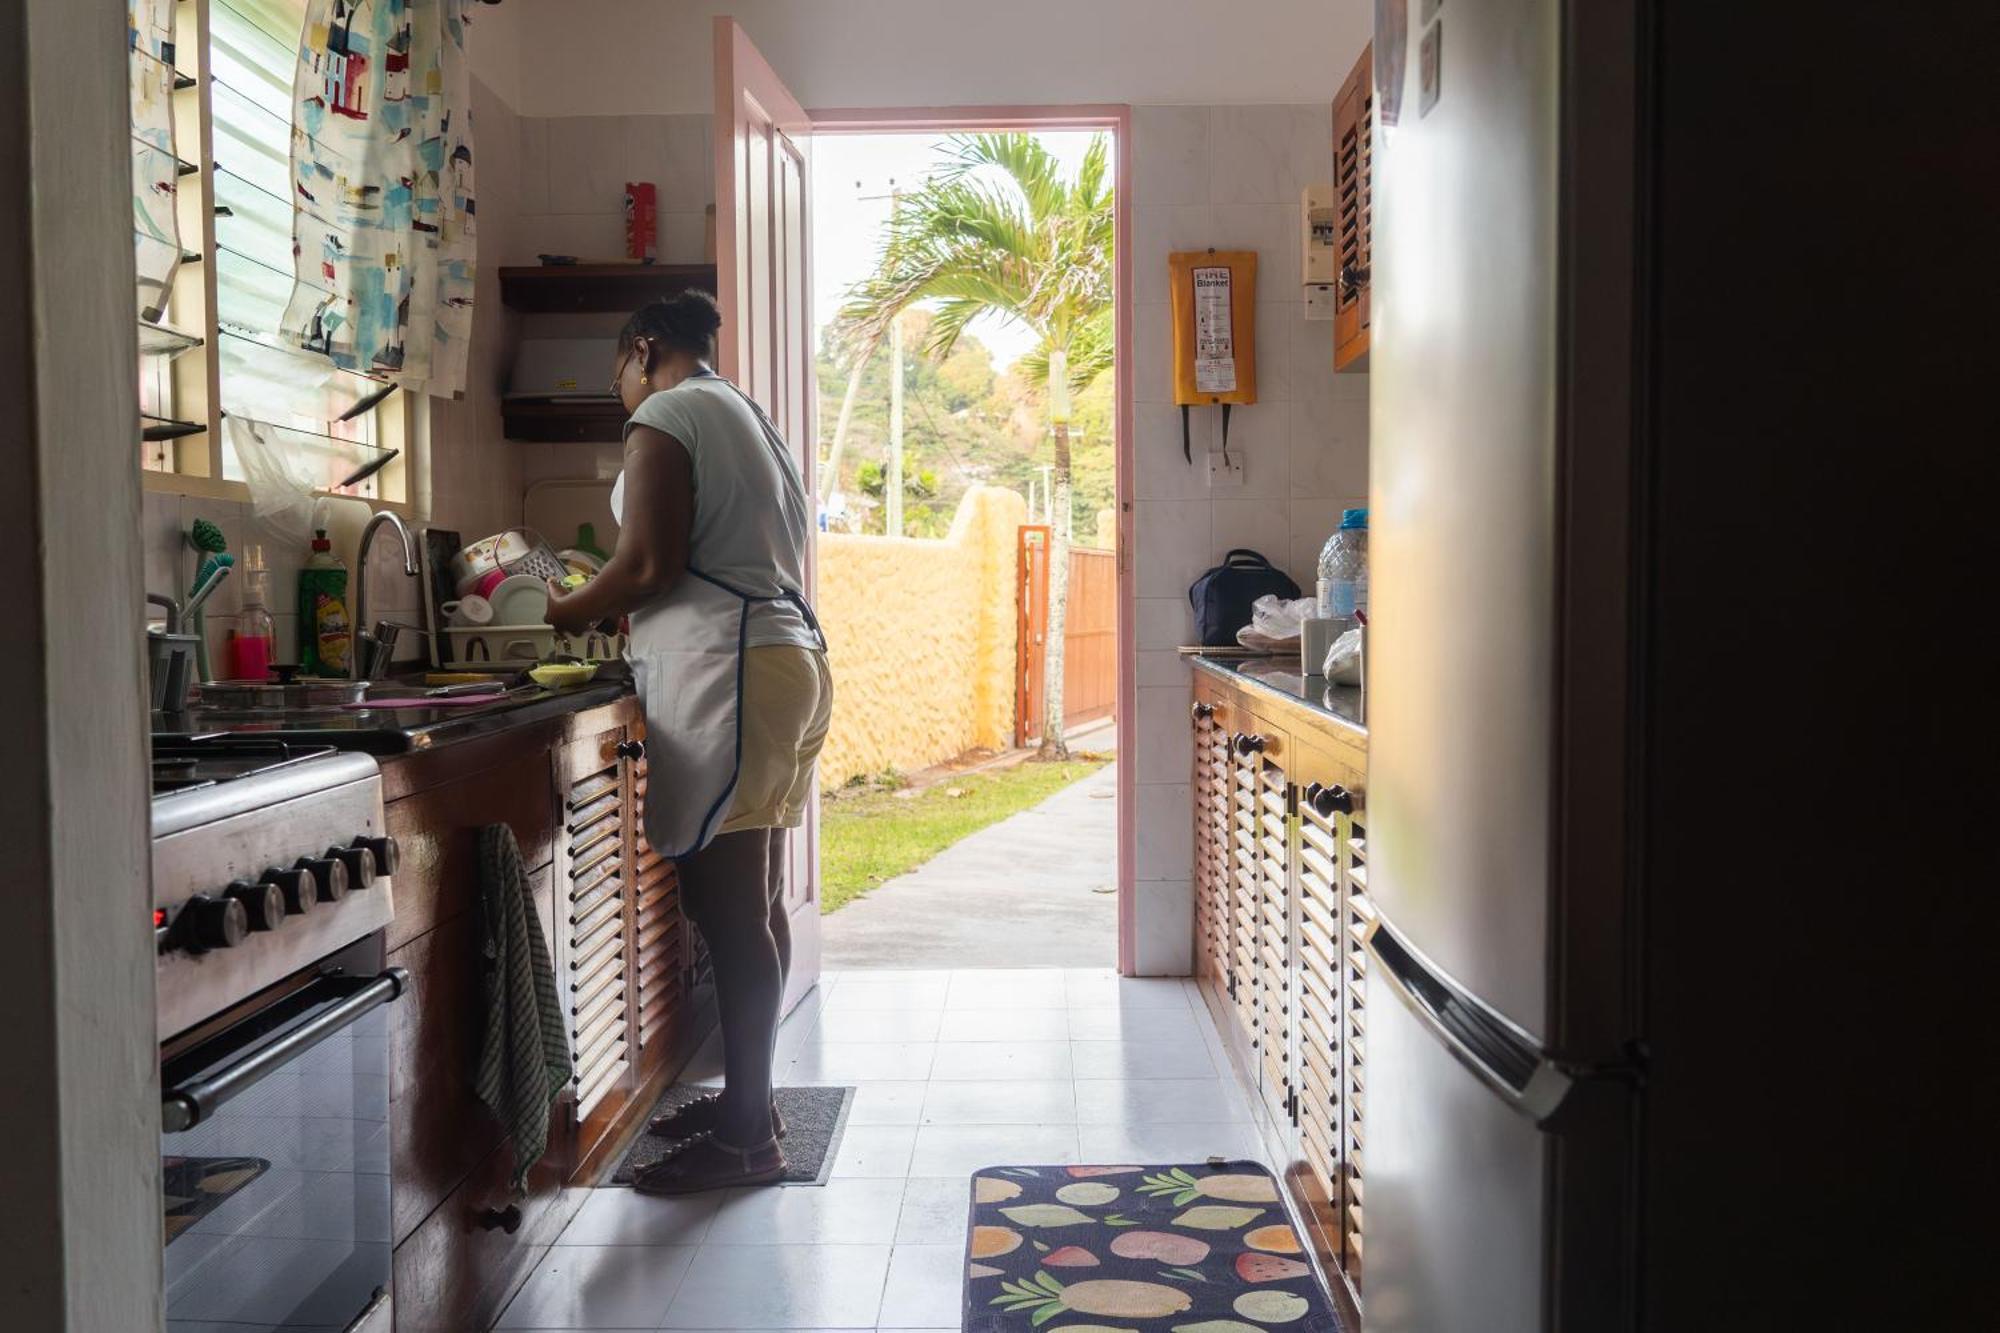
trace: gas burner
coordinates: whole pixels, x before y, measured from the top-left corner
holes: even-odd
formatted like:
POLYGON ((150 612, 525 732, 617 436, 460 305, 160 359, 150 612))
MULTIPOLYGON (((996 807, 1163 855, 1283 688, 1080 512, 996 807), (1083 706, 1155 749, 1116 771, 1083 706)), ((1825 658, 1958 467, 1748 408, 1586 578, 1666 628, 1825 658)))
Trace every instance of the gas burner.
POLYGON ((152 768, 152 792, 156 797, 215 785, 268 772, 334 753, 331 746, 303 746, 265 739, 222 734, 189 737, 161 736, 154 738, 152 768))

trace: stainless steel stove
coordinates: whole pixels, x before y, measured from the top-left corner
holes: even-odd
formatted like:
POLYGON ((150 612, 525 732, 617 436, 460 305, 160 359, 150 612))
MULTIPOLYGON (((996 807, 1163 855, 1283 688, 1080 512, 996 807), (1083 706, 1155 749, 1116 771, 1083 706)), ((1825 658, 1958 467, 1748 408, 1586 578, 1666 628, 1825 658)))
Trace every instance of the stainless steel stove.
POLYGON ((387 1330, 390 1318, 389 1010, 408 978, 383 964, 398 849, 386 831, 379 770, 371 756, 223 734, 156 740, 153 765, 153 896, 163 1091, 162 1114, 168 1327, 387 1330))

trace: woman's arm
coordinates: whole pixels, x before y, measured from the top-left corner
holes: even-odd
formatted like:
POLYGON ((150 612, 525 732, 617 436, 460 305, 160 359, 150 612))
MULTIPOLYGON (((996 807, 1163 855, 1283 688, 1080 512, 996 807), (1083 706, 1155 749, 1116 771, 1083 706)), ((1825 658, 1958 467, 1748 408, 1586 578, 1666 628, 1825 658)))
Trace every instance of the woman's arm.
POLYGON ((687 568, 694 493, 691 457, 683 444, 672 436, 651 427, 637 425, 628 433, 625 451, 623 518, 616 550, 597 577, 568 594, 552 585, 547 620, 557 628, 573 634, 599 621, 625 615, 670 591, 687 568))

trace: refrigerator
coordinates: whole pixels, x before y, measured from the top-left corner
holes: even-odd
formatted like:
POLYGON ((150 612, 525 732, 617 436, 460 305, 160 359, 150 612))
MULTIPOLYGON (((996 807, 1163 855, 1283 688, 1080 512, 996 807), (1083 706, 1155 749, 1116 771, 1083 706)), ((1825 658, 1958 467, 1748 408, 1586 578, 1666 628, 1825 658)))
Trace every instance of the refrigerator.
POLYGON ((1624 527, 1631 283, 1631 60, 1584 61, 1581 52, 1629 39, 1614 10, 1566 16, 1559 0, 1414 1, 1378 5, 1371 338, 1369 891, 1380 920, 1368 942, 1365 1328, 1371 1333, 1500 1333, 1630 1326, 1635 1276, 1635 1149, 1644 1067, 1632 989, 1638 941, 1622 875, 1628 530, 1624 527))

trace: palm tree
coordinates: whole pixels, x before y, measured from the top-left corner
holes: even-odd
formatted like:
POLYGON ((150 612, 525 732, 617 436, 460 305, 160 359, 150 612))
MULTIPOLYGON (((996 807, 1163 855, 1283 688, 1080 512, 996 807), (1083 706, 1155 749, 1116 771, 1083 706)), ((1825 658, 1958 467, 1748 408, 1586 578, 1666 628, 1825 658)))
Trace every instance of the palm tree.
POLYGON ((945 163, 916 190, 897 196, 875 273, 852 288, 834 328, 856 359, 864 360, 887 335, 896 316, 913 304, 928 303, 935 311, 923 351, 934 358, 946 357, 969 323, 981 315, 992 314, 1022 326, 1036 338, 1033 350, 1021 360, 1022 373, 1043 386, 1049 403, 1053 442, 1051 542, 1042 757, 1065 758, 1063 656, 1068 587, 1071 467, 1069 399, 1112 367, 1114 346, 1112 318, 1114 215, 1106 139, 1094 138, 1074 176, 1066 179, 1055 157, 1032 135, 1018 133, 952 135, 943 148, 945 163))

